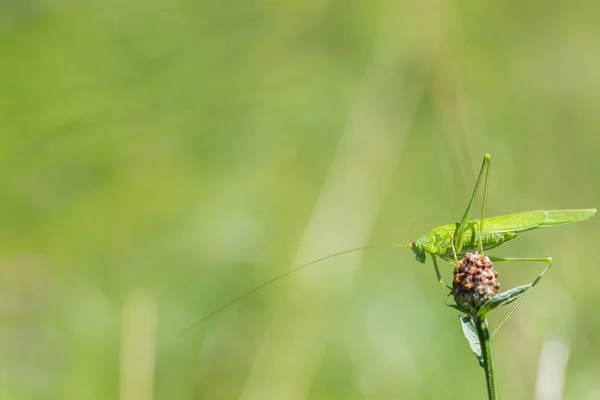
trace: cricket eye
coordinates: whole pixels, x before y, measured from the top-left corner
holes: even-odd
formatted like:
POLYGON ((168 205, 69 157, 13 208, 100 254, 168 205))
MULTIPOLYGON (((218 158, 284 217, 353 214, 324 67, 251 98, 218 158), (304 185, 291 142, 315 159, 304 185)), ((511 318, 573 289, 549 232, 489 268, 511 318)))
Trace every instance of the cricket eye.
POLYGON ((417 243, 415 242, 414 241, 411 245, 411 246, 416 247, 417 243))

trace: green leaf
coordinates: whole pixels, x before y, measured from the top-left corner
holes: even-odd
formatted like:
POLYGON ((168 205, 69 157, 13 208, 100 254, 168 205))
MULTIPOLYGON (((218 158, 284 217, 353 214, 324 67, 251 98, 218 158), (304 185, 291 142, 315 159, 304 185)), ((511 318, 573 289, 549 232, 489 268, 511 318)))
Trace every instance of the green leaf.
POLYGON ((532 287, 532 284, 528 284, 526 285, 520 286, 499 294, 492 298, 482 305, 477 314, 477 318, 483 319, 487 313, 496 308, 500 306, 508 304, 516 300, 520 296, 532 287))
POLYGON ((459 316, 460 321, 462 326, 463 333, 469 344, 481 367, 483 367, 483 359, 481 353, 481 349, 479 340, 476 328, 473 321, 470 317, 459 316))
POLYGON ((467 315, 471 314, 466 310, 460 306, 456 304, 451 304, 445 303, 447 306, 457 310, 467 315))

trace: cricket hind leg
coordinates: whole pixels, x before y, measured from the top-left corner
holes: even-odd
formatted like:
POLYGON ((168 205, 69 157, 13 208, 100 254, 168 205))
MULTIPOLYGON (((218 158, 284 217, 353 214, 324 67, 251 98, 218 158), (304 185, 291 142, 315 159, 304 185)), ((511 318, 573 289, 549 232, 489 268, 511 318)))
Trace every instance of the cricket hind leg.
POLYGON ((483 255, 482 233, 484 216, 487 203, 487 197, 489 185, 489 180, 491 165, 491 157, 489 154, 485 154, 483 160, 481 168, 471 198, 455 234, 456 246, 455 252, 460 253, 462 249, 464 234, 469 227, 469 222, 480 185, 485 173, 485 179, 482 208, 481 217, 479 220, 478 228, 479 246, 479 252, 483 255))
POLYGON ((545 262, 547 265, 542 271, 534 280, 531 284, 530 288, 526 291, 509 313, 505 319, 500 323, 491 336, 493 337, 502 327, 526 298, 541 279, 548 269, 552 266, 553 262, 551 257, 533 258, 516 258, 494 257, 489 257, 492 262, 545 262))
POLYGON ((456 230, 455 234, 449 233, 440 240, 434 249, 434 253, 431 253, 438 280, 441 284, 452 290, 452 287, 444 283, 441 276, 435 255, 436 252, 447 237, 449 237, 456 265, 458 265, 458 255, 462 249, 464 234, 469 228, 469 221, 479 189, 485 171, 485 179, 482 210, 481 217, 479 221, 478 238, 479 236, 479 251, 483 255, 482 232, 482 227, 487 200, 487 196, 489 184, 489 179, 491 164, 491 156, 485 153, 483 160, 473 193, 461 221, 456 230))

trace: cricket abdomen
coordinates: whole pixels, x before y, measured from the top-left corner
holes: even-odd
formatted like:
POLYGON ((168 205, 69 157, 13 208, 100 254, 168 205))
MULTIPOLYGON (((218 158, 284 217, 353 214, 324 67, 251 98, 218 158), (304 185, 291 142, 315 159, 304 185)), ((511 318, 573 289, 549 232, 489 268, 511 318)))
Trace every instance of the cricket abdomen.
MULTIPOLYGON (((482 247, 485 250, 491 249, 513 239, 517 236, 517 232, 485 232, 481 234, 482 247)), ((464 238, 461 251, 460 252, 461 254, 466 252, 477 251, 479 250, 479 235, 470 234, 470 232, 466 232, 464 238)))
MULTIPOLYGON (((458 229, 458 223, 439 227, 433 230, 428 234, 420 238, 417 242, 421 243, 424 250, 431 254, 435 254, 447 260, 454 260, 454 252, 452 246, 452 234, 458 229)), ((479 235, 476 231, 476 224, 472 223, 467 231, 464 232, 460 241, 454 238, 455 244, 461 248, 456 248, 459 255, 463 255, 467 252, 477 252, 480 250, 479 245, 479 235)), ((481 236, 483 250, 489 250, 515 238, 517 235, 517 231, 484 231, 481 236)))

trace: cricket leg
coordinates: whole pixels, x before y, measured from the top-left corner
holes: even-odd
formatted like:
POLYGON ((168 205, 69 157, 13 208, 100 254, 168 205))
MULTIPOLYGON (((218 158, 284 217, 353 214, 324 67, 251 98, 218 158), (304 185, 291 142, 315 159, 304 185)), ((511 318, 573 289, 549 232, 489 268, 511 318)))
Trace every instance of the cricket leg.
MULTIPOLYGON (((442 244, 444 244, 447 239, 449 239, 449 242, 452 247, 454 254, 454 258, 457 266, 458 263, 457 254, 454 247, 454 239, 451 232, 442 237, 435 246, 430 254, 432 258, 437 277, 440 284, 447 287, 448 289, 452 290, 452 287, 444 283, 441 276, 437 262, 437 259, 436 255, 442 244)), ((441 257, 444 258, 446 257, 441 257)))
POLYGON ((483 197, 483 202, 481 212, 481 216, 479 222, 479 251, 482 256, 483 254, 483 245, 482 241, 483 227, 484 216, 487 205, 487 198, 489 185, 489 181, 491 166, 491 157, 487 153, 484 157, 484 164, 487 158, 487 165, 485 181, 483 197))
POLYGON ((492 337, 496 334, 507 321, 526 298, 533 289, 535 285, 539 282, 548 269, 552 266, 552 257, 538 258, 515 258, 493 257, 489 257, 492 262, 543 262, 547 264, 545 268, 542 271, 531 284, 530 288, 526 291, 504 320, 500 323, 493 333, 492 337))
POLYGON ((453 232, 449 232, 446 234, 438 240, 436 245, 433 248, 431 253, 429 254, 435 255, 433 254, 438 254, 439 249, 448 245, 447 240, 448 240, 453 247, 454 237, 452 233, 453 232))
MULTIPOLYGON (((462 249, 463 235, 469 227, 469 221, 478 191, 485 172, 486 172, 486 181, 484 191, 484 196, 482 214, 482 220, 487 201, 487 194, 490 164, 491 164, 491 156, 487 154, 484 157, 480 171, 471 198, 455 234, 456 244, 456 248, 459 253, 462 249)), ((480 251, 482 252, 481 227, 481 221, 480 219, 479 228, 480 235, 479 242, 480 251)))
POLYGON ((454 257, 454 258, 456 265, 456 267, 459 263, 457 252, 454 243, 454 237, 451 233, 450 236, 451 242, 450 242, 454 257))
POLYGON ((441 275, 437 261, 437 258, 435 254, 431 254, 437 278, 440 284, 447 287, 448 289, 452 290, 452 287, 444 283, 441 275))

